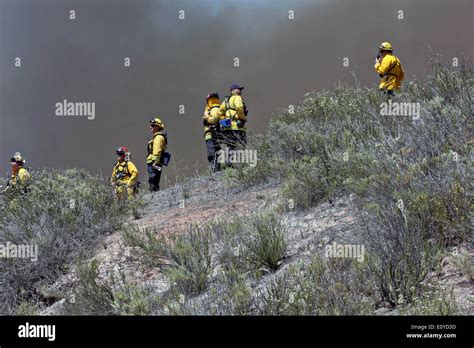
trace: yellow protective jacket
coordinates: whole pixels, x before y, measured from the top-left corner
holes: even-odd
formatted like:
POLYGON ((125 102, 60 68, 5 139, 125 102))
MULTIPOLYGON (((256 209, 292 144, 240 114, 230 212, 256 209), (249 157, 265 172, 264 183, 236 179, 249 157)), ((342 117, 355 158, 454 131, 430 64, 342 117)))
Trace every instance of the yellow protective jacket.
POLYGON ((111 182, 116 184, 119 186, 123 186, 132 187, 136 182, 138 178, 139 173, 135 165, 130 161, 125 160, 121 162, 118 161, 113 170, 111 178, 111 182))
POLYGON ((381 63, 377 62, 374 67, 377 73, 381 76, 381 80, 379 85, 379 89, 394 90, 399 90, 402 82, 404 78, 404 72, 400 61, 397 57, 392 54, 388 54, 382 59, 381 63))
POLYGON ((226 101, 223 102, 220 107, 220 118, 222 119, 231 118, 231 130, 237 130, 246 131, 245 125, 238 127, 237 124, 237 119, 246 122, 247 120, 246 111, 246 107, 242 97, 240 95, 232 94, 228 101, 228 106, 226 101))
POLYGON ((11 186, 15 186, 18 182, 24 185, 27 184, 30 178, 30 175, 26 169, 22 167, 20 167, 15 170, 12 171, 12 175, 9 183, 10 183, 11 186))
MULTIPOLYGON (((203 120, 207 121, 208 125, 216 125, 219 123, 220 115, 220 103, 219 98, 211 98, 207 100, 207 102, 203 116, 203 120)), ((204 126, 204 137, 206 141, 213 138, 213 134, 209 126, 204 126)))
POLYGON ((153 137, 148 143, 148 154, 146 162, 148 164, 156 162, 161 164, 162 160, 162 156, 164 153, 167 144, 166 133, 159 131, 153 135, 153 137))

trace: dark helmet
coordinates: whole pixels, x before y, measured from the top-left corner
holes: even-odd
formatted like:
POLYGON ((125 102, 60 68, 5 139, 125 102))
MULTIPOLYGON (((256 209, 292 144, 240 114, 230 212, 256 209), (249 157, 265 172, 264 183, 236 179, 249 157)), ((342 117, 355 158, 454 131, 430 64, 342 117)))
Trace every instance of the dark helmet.
POLYGON ((209 93, 206 99, 207 100, 211 98, 219 98, 219 94, 216 92, 209 92, 209 93))
POLYGON ((244 88, 245 87, 238 85, 240 84, 232 84, 230 87, 230 91, 234 91, 232 90, 238 89, 243 90, 244 88))
POLYGON ((128 149, 129 148, 123 147, 118 147, 116 150, 116 154, 119 156, 123 156, 127 154, 129 152, 128 149))

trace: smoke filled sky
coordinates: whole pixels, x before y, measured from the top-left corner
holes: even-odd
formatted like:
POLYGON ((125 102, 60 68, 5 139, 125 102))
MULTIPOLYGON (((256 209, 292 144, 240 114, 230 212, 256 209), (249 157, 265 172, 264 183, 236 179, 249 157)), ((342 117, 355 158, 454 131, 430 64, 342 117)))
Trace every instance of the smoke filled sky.
POLYGON ((234 82, 245 86, 244 97, 250 111, 248 127, 253 134, 263 131, 272 111, 299 103, 306 92, 332 88, 337 81, 353 84, 352 70, 363 85, 375 87, 379 77, 372 69, 378 45, 383 41, 391 42, 404 67, 407 81, 430 69, 427 60, 431 48, 449 62, 453 57, 473 59, 473 0, 238 0, 0 0, 0 176, 9 171, 9 158, 17 150, 27 159, 27 167, 82 168, 109 176, 116 159, 114 151, 117 146, 128 146, 141 173, 140 180, 146 183, 146 144, 149 137, 148 120, 158 116, 164 121, 169 140, 169 148, 176 165, 164 170, 170 184, 179 176, 203 170, 207 162, 203 137, 202 120, 205 98, 209 91, 217 91, 223 97, 234 82), (74 102, 95 102, 95 119, 89 120, 85 117, 60 117, 55 115, 55 104, 64 100, 74 102), (130 57, 130 67, 123 66, 125 57, 130 57), (343 57, 349 58, 349 67, 343 67, 343 57), (17 57, 21 58, 21 67, 14 66, 17 57), (75 10, 75 19, 70 19, 70 10, 75 10), (239 67, 234 66, 234 58, 239 58, 239 67), (294 11, 294 19, 289 19, 289 11, 294 11), (184 114, 180 114, 180 105, 184 106, 184 114))

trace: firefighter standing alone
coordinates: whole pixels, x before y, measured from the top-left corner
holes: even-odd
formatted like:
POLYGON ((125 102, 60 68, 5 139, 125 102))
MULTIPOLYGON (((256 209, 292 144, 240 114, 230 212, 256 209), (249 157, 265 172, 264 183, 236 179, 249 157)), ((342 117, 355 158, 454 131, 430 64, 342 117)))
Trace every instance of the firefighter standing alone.
POLYGON ((147 164, 147 169, 149 177, 148 181, 149 183, 150 191, 160 191, 160 181, 162 170, 165 151, 167 144, 167 135, 163 132, 164 128, 164 124, 162 122, 159 118, 155 118, 150 121, 150 131, 152 132, 153 136, 151 140, 149 140, 147 148, 148 150, 148 154, 146 162, 147 164))
POLYGON ((404 77, 404 71, 401 65, 400 61, 397 57, 393 55, 393 49, 391 44, 387 42, 383 42, 379 47, 379 54, 376 59, 374 68, 381 78, 379 86, 380 90, 388 95, 393 95, 395 91, 399 91, 404 77))
POLYGON ((30 175, 24 165, 26 162, 22 157, 20 153, 16 152, 11 158, 10 163, 11 161, 11 169, 12 173, 7 185, 5 191, 9 191, 10 189, 19 188, 24 192, 26 192, 26 187, 30 180, 30 175))

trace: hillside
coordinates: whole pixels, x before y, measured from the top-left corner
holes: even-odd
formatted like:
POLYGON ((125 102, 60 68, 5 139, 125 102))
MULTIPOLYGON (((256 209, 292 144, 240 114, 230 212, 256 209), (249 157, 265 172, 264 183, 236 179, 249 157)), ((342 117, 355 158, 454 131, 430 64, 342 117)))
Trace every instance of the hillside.
POLYGON ((337 315, 474 314, 474 289, 472 217, 473 74, 468 62, 453 69, 434 61, 432 71, 421 82, 413 81, 393 102, 419 104, 419 115, 381 115, 382 104, 388 102, 379 92, 356 86, 336 86, 334 90, 309 93, 295 111, 279 110, 272 117, 266 133, 252 138, 248 147, 258 152, 258 164, 253 168, 243 164, 216 174, 192 178, 156 194, 144 193, 134 202, 117 202, 106 183, 81 171, 52 171, 34 172, 35 187, 22 200, 5 196, 0 215, 0 239, 14 243, 36 243, 39 249, 38 262, 22 259, 0 259, 0 309, 3 314, 196 315, 337 315))

